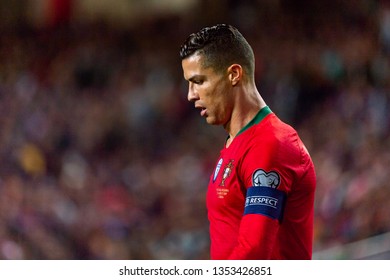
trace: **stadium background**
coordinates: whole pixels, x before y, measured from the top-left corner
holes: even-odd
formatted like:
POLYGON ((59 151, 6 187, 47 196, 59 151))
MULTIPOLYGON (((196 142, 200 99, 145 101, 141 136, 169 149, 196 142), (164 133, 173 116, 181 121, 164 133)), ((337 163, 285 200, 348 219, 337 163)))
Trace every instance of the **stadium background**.
POLYGON ((0 0, 0 259, 208 259, 208 229, 204 199, 206 184, 225 136, 223 129, 206 125, 186 99, 186 84, 183 80, 178 48, 187 35, 206 25, 224 22, 237 26, 253 46, 257 57, 256 82, 267 103, 282 119, 297 128, 313 157, 318 175, 315 215, 314 259, 390 259, 390 218, 388 206, 390 199, 390 102, 390 1, 358 0, 311 1, 307 0, 212 1, 200 0, 114 0, 0 0))

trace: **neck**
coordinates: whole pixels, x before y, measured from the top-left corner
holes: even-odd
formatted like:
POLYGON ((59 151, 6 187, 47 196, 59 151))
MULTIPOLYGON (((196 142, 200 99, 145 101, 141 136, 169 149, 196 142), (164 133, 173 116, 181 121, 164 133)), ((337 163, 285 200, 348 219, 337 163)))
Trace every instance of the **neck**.
POLYGON ((232 112, 230 121, 226 124, 224 128, 229 134, 229 139, 227 145, 231 142, 241 129, 247 125, 266 104, 257 90, 253 85, 249 90, 242 89, 237 92, 236 96, 235 105, 232 112))

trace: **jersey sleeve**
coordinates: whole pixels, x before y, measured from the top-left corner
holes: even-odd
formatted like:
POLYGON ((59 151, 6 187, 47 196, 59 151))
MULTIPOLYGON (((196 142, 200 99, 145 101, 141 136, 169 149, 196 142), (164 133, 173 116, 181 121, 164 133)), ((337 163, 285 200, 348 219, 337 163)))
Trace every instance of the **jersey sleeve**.
POLYGON ((285 201, 287 200, 288 187, 291 181, 283 170, 284 162, 280 154, 278 154, 280 150, 278 141, 269 141, 258 145, 252 146, 243 159, 240 165, 240 171, 241 177, 246 193, 244 211, 239 230, 238 243, 229 258, 232 259, 270 259, 273 251, 278 230, 283 218, 285 201))

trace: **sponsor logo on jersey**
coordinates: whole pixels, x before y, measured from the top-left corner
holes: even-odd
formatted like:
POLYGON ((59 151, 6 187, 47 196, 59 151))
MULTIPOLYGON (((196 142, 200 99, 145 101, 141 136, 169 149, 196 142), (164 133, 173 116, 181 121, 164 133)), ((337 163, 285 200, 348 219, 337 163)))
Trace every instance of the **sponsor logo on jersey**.
POLYGON ((252 182, 253 186, 259 186, 268 187, 276 189, 280 184, 280 177, 278 173, 274 171, 267 172, 262 169, 257 169, 253 174, 252 178, 252 182))

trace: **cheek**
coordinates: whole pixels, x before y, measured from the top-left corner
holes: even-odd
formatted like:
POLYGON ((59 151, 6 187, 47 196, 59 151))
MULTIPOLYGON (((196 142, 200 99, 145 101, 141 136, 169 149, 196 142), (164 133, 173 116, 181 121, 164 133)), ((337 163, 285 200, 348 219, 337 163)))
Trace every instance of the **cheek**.
POLYGON ((203 101, 207 104, 207 107, 213 110, 215 114, 220 114, 224 113, 229 105, 229 90, 230 90, 223 81, 219 80, 212 83, 211 83, 207 86, 203 88, 202 93, 203 97, 203 101))
POLYGON ((212 86, 209 86, 207 89, 208 98, 216 100, 220 100, 222 101, 224 99, 226 94, 226 90, 224 86, 220 83, 216 83, 212 86))
POLYGON ((228 94, 227 92, 221 90, 217 96, 212 100, 211 101, 211 106, 215 115, 215 116, 221 124, 224 123, 230 119, 231 107, 231 102, 229 101, 228 94))

